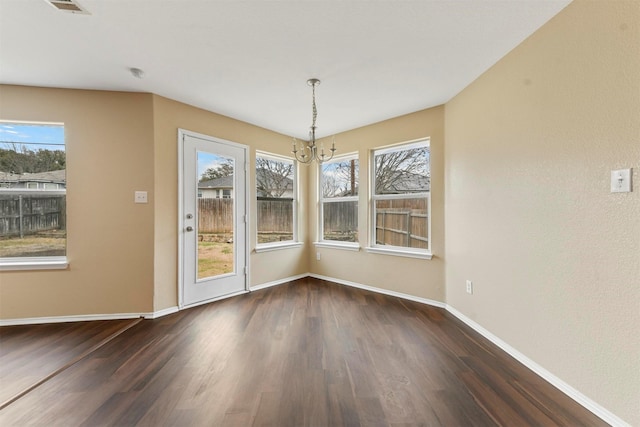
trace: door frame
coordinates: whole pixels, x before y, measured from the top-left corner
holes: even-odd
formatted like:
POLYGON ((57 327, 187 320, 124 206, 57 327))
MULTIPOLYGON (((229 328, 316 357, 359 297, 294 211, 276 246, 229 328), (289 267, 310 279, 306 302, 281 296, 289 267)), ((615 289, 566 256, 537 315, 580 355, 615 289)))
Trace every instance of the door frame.
POLYGON ((249 254, 250 236, 249 232, 250 194, 249 169, 250 161, 249 156, 250 150, 248 145, 242 144, 216 137, 180 128, 178 128, 178 219, 177 227, 178 237, 178 309, 180 310, 197 306, 249 292, 249 275, 250 271, 249 264, 249 254), (245 204, 244 223, 241 218, 238 218, 238 226, 244 224, 245 231, 244 252, 246 265, 242 266, 238 266, 238 269, 244 268, 245 276, 244 290, 202 301, 185 305, 184 300, 184 232, 183 228, 184 208, 183 198, 184 196, 184 141, 186 136, 209 140, 213 142, 224 144, 231 145, 244 150, 245 156, 244 172, 245 176, 245 204))

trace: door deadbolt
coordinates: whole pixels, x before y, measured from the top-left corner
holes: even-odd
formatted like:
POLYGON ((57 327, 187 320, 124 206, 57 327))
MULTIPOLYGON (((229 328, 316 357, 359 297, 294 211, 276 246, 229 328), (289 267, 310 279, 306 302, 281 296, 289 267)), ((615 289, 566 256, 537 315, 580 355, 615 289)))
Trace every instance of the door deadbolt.
POLYGON ((187 220, 188 219, 192 219, 193 218, 193 214, 190 214, 190 213, 186 215, 187 220))

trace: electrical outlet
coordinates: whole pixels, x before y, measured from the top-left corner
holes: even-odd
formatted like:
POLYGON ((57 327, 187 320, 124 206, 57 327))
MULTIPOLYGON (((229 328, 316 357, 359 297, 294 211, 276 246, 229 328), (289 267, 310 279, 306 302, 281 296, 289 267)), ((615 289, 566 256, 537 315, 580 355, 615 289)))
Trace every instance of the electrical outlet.
POLYGON ((321 259, 321 254, 322 253, 318 252, 317 251, 316 256, 317 261, 320 261, 321 259))
POLYGON ((134 198, 134 202, 137 203, 148 203, 147 192, 145 191, 135 191, 134 198))
POLYGON ((466 292, 469 294, 473 294, 473 284, 471 280, 466 280, 466 292))

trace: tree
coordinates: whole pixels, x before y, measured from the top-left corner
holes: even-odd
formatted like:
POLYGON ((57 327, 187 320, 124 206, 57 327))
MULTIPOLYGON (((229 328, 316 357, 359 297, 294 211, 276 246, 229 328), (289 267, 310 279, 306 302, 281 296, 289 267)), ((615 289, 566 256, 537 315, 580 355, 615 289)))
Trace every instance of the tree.
POLYGON ((35 158, 35 169, 39 172, 44 172, 57 170, 61 170, 66 168, 66 159, 65 152, 60 150, 49 150, 45 149, 43 150, 37 150, 35 158))
POLYGON ((430 178, 429 163, 429 147, 414 148, 389 152, 375 156, 375 187, 376 194, 389 194, 424 191, 428 191, 430 178))
POLYGON ((234 171, 234 167, 232 159, 228 159, 223 163, 216 166, 206 169, 202 175, 201 174, 200 182, 227 176, 232 176, 234 171))
POLYGON ((66 155, 64 151, 43 149, 39 150, 30 150, 21 144, 13 143, 8 149, 0 148, 0 171, 18 174, 47 172, 58 170, 62 170, 66 168, 66 155))
POLYGON ((340 193, 340 187, 339 182, 333 175, 323 174, 322 181, 322 193, 323 197, 333 197, 340 193))
POLYGON ((263 197, 270 197, 279 198, 288 190, 292 190, 293 163, 269 159, 262 157, 256 157, 256 179, 258 194, 263 197))
POLYGON ((333 162, 327 165, 323 165, 322 193, 323 197, 348 196, 354 196, 358 194, 358 171, 359 167, 357 159, 352 159, 339 162, 333 162))

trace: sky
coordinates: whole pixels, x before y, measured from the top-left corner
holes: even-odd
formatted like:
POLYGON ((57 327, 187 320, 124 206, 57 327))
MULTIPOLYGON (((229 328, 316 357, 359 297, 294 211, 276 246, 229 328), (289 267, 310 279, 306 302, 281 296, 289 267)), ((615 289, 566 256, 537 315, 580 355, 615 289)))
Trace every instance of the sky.
POLYGON ((205 171, 209 168, 214 168, 228 162, 232 158, 229 158, 211 153, 198 151, 197 154, 197 163, 198 167, 197 174, 199 179, 205 171))
POLYGON ((15 148, 19 150, 23 147, 30 150, 35 151, 42 149, 65 151, 64 132, 64 126, 60 125, 35 125, 19 123, 12 123, 0 122, 0 148, 11 149, 15 148))
MULTIPOLYGON (((343 161, 335 161, 328 163, 324 163, 322 166, 322 171, 325 176, 330 176, 339 181, 340 185, 343 186, 347 184, 347 180, 349 179, 349 175, 344 173, 340 174, 336 172, 339 167, 349 169, 350 167, 350 160, 345 160, 343 161)), ((358 163, 356 158, 356 175, 357 177, 358 163)))
MULTIPOLYGON (((346 160, 340 160, 322 164, 322 169, 323 179, 328 181, 323 182, 323 189, 324 197, 330 197, 339 195, 351 187, 350 176, 350 159, 346 160), (338 168, 342 168, 342 170, 338 172, 338 168)), ((357 189, 358 183, 358 177, 359 163, 357 159, 355 159, 355 186, 357 189)))

